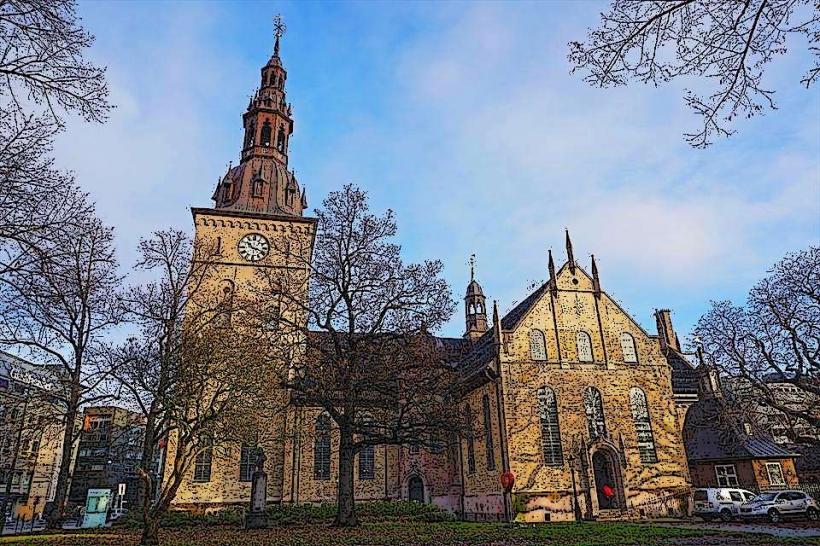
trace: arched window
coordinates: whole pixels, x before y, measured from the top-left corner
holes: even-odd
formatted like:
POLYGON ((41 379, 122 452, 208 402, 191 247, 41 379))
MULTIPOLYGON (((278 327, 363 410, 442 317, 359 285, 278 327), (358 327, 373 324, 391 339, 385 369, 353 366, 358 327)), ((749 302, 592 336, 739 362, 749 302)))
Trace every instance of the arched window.
POLYGON ((538 410, 541 428, 542 442, 542 446, 545 464, 549 466, 561 466, 563 462, 562 448, 558 418, 557 400, 554 391, 549 387, 544 386, 537 391, 538 406, 538 410))
POLYGON ((536 329, 532 329, 530 332, 530 343, 531 359, 538 361, 543 361, 547 359, 545 337, 543 331, 536 329))
POLYGON ((261 145, 267 147, 271 145, 272 133, 272 129, 269 121, 264 121, 261 131, 261 145))
POLYGON ((594 387, 590 386, 585 389, 583 399, 585 412, 587 417, 589 434, 592 439, 596 439, 607 435, 602 397, 600 391, 594 387))
POLYGON ((467 432, 466 436, 467 446, 467 460, 468 474, 473 474, 476 470, 474 449, 473 418, 472 411, 468 404, 465 411, 465 418, 467 426, 467 432))
POLYGON ((284 128, 280 126, 278 130, 277 137, 277 148, 280 152, 285 153, 285 133, 284 128))
POLYGON ((577 344, 578 360, 581 362, 593 362, 593 357, 591 339, 590 335, 584 331, 579 331, 577 334, 577 344))
POLYGON ((209 445, 199 452, 195 457, 194 472, 194 477, 193 481, 198 482, 209 482, 211 477, 212 461, 212 447, 209 445))
POLYGON ((242 444, 240 452, 240 461, 239 468, 240 472, 239 481, 244 482, 248 482, 252 480, 252 477, 255 470, 257 455, 257 447, 247 444, 242 444))
POLYGON ((330 433, 331 429, 330 418, 326 413, 322 413, 317 418, 315 422, 314 445, 314 480, 330 480, 330 457, 331 437, 330 433))
POLYGON ((247 127, 246 131, 245 140, 245 148, 252 146, 254 143, 254 139, 256 130, 256 126, 255 121, 252 120, 247 127))
POLYGON ((232 319, 232 309, 233 303, 234 285, 232 281, 226 279, 222 281, 219 296, 219 301, 217 302, 216 321, 216 326, 223 328, 230 328, 232 319))
POLYGON ((653 463, 658 462, 651 425, 646 395, 644 391, 639 388, 632 388, 629 393, 631 410, 636 430, 638 447, 641 463, 653 463))
POLYGON ((494 446, 489 398, 487 394, 484 394, 482 398, 482 404, 484 431, 487 468, 489 470, 495 470, 494 446))
POLYGON ((625 332, 620 335, 620 342, 625 363, 637 363, 637 355, 634 338, 631 334, 625 332))
MULTIPOLYGON (((373 445, 367 445, 360 448, 358 456, 358 474, 359 480, 371 480, 375 478, 375 449, 373 445)), ((364 433, 376 433, 373 421, 373 416, 366 412, 360 414, 359 425, 364 433)))
POLYGON ((252 187, 252 197, 262 197, 264 182, 264 180, 260 178, 256 178, 253 182, 252 187))

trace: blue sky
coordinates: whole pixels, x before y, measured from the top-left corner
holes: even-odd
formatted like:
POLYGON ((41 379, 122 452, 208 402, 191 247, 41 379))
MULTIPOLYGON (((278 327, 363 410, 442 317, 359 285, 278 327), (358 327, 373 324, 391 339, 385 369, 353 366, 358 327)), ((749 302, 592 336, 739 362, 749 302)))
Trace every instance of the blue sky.
MULTIPOLYGON (((504 312, 526 296, 529 284, 545 279, 548 247, 563 261, 563 229, 570 228, 578 261, 584 266, 595 253, 604 288, 654 333, 653 308, 671 307, 677 329, 684 337, 713 298, 742 300, 746 291, 782 254, 820 242, 820 94, 797 83, 811 60, 801 39, 771 65, 763 83, 777 90, 778 111, 737 123, 738 134, 703 151, 690 148, 681 137, 700 121, 683 104, 682 89, 703 83, 680 81, 659 89, 635 84, 621 89, 594 90, 569 73, 567 41, 584 39, 586 28, 597 24, 605 2, 474 3, 162 2, 81 2, 80 15, 97 40, 88 57, 107 67, 115 110, 105 125, 85 125, 74 119, 56 147, 58 164, 75 172, 82 186, 92 193, 105 220, 115 226, 124 267, 132 265, 137 241, 154 229, 171 226, 192 230, 189 206, 207 206, 215 183, 230 161, 237 161, 242 135, 240 115, 272 50, 271 18, 281 12, 289 28, 281 47, 295 119, 290 160, 313 208, 330 191, 350 181, 369 191, 374 209, 394 208, 399 222, 399 238, 406 259, 441 258, 456 297, 460 299, 469 277, 467 258, 476 253, 478 279, 504 312)), ((460 307, 443 333, 456 336, 463 332, 463 311, 460 307)))

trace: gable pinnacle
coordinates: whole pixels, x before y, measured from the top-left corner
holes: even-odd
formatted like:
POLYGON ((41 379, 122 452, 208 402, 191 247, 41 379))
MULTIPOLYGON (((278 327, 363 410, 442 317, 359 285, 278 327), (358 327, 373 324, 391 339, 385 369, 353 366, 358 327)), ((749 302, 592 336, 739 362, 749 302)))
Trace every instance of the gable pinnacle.
POLYGON ((567 258, 570 269, 573 275, 575 274, 575 264, 573 251, 572 244, 568 230, 568 228, 565 228, 566 238, 566 246, 567 258))

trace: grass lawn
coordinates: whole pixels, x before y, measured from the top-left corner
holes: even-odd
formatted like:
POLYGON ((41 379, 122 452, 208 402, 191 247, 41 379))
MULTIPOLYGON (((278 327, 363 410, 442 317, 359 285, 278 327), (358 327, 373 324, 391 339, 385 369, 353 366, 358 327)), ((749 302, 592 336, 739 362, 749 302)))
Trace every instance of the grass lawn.
MULTIPOLYGON (((511 546, 549 545, 558 546, 614 546, 618 545, 681 546, 777 546, 789 544, 804 544, 820 546, 820 539, 790 539, 748 534, 723 534, 710 531, 669 528, 643 524, 599 523, 555 523, 510 528, 500 524, 455 522, 451 523, 371 523, 354 530, 340 530, 321 525, 283 527, 264 530, 245 531, 237 528, 205 526, 166 530, 161 535, 163 546, 393 546, 397 545, 416 546, 450 545, 511 546)), ((97 532, 83 532, 23 537, 0 537, 0 545, 15 544, 39 546, 135 546, 139 542, 136 530, 109 530, 97 532)))

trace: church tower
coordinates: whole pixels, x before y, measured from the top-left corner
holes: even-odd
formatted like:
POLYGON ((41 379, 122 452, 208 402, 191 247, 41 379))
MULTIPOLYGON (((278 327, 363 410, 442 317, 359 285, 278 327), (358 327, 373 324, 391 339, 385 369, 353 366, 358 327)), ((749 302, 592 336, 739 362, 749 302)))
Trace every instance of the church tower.
MULTIPOLYGON (((195 244, 200 248, 207 249, 214 263, 195 298, 210 306, 224 304, 228 311, 219 314, 221 327, 241 330, 246 324, 241 311, 232 312, 253 301, 262 293, 269 293, 271 274, 294 275, 294 263, 304 264, 312 252, 317 220, 302 214, 308 203, 293 171, 288 168, 288 151, 293 128, 292 107, 286 102, 285 87, 287 76, 280 55, 280 41, 285 28, 278 16, 275 20, 275 38, 273 54, 260 71, 260 84, 242 116, 245 132, 238 165, 229 167, 227 172, 218 182, 213 197, 213 208, 192 208, 195 231, 195 244)), ((206 483, 192 474, 181 485, 178 499, 194 499, 200 504, 246 502, 250 495, 250 482, 238 479, 241 451, 238 446, 229 453, 235 460, 212 466, 206 483)), ((259 423, 257 440, 267 456, 268 500, 276 502, 282 499, 284 486, 285 446, 285 417, 277 414, 259 423)), ((278 320, 299 321, 298 310, 276 307, 271 314, 278 320)), ((303 294, 289 294, 294 299, 305 299, 306 282, 294 282, 288 289, 300 290, 303 294)), ((271 385, 271 397, 285 399, 287 394, 271 385)))
POLYGON ((465 310, 466 330, 465 337, 471 341, 475 341, 484 333, 488 330, 486 310, 486 298, 480 285, 475 279, 475 260, 473 255, 470 262, 471 279, 466 291, 465 300, 465 310))

